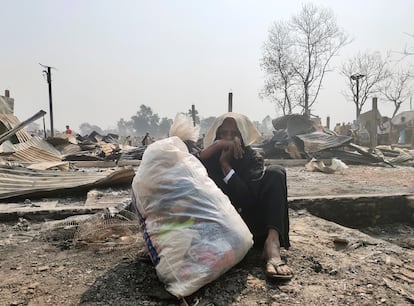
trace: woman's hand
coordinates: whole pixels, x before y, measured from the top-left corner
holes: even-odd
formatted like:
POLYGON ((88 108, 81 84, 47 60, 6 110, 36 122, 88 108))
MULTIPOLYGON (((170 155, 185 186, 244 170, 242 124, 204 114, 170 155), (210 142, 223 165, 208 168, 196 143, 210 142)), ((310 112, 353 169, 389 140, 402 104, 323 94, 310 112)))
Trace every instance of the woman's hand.
POLYGON ((224 174, 225 176, 229 172, 232 167, 231 166, 231 160, 232 158, 237 159, 239 159, 243 157, 243 149, 242 149, 240 140, 237 136, 233 141, 227 140, 219 140, 224 142, 223 143, 222 142, 223 148, 221 151, 220 157, 219 161, 224 174))
POLYGON ((244 152, 241 145, 241 141, 239 137, 235 137, 235 139, 233 141, 233 155, 235 159, 241 159, 243 156, 244 152))
POLYGON ((220 151, 223 156, 219 159, 229 163, 232 157, 236 159, 239 159, 243 157, 244 152, 241 145, 241 141, 239 137, 235 137, 235 140, 225 140, 223 139, 217 140, 211 145, 200 152, 200 159, 206 159, 215 153, 220 151))
POLYGON ((235 159, 239 159, 243 157, 244 152, 242 148, 240 138, 236 136, 234 140, 217 140, 216 142, 220 151, 230 150, 232 154, 232 155, 235 159))

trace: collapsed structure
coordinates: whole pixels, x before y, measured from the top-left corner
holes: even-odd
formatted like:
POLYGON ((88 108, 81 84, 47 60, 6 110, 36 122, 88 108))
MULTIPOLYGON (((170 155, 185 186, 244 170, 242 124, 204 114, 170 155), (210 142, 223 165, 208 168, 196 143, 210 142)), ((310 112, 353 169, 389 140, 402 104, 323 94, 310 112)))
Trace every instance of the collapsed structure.
POLYGON ((273 119, 272 123, 275 129, 272 138, 264 141, 256 146, 261 151, 265 158, 292 159, 328 159, 337 158, 348 164, 375 164, 392 166, 395 165, 403 165, 412 166, 414 159, 414 152, 410 145, 402 146, 397 144, 383 145, 376 146, 373 150, 367 147, 354 143, 358 140, 352 132, 347 135, 341 135, 327 128, 323 127, 306 116, 298 114, 292 114, 273 119))
POLYGON ((90 159, 102 161, 103 157, 116 155, 119 150, 116 144, 108 142, 95 136, 94 141, 90 137, 81 142, 72 135, 62 135, 47 139, 27 132, 24 127, 44 115, 45 111, 41 111, 21 123, 13 113, 14 109, 14 99, 10 98, 9 91, 5 91, 5 96, 0 96, 0 200, 11 198, 24 198, 28 196, 35 196, 39 197, 44 195, 83 192, 87 191, 96 187, 111 186, 122 184, 130 184, 135 173, 132 167, 105 171, 98 170, 92 171, 81 170, 68 161, 81 152, 85 152, 83 160, 90 159))
MULTIPOLYGON (((25 126, 47 114, 42 110, 28 119, 22 122, 14 115, 14 100, 6 89, 5 95, 0 97, 0 174, 0 199, 30 195, 39 195, 43 193, 62 192, 75 189, 88 190, 98 185, 131 184, 134 174, 134 169, 120 167, 128 165, 138 166, 146 147, 141 145, 135 146, 124 144, 116 134, 101 135, 95 131, 85 136, 69 134, 61 134, 54 137, 43 137, 36 135, 32 135, 26 131, 25 126), (77 167, 86 164, 90 165, 112 167, 116 170, 87 175, 77 167), (25 185, 17 182, 26 181, 29 176, 30 182, 25 185)), ((412 166, 414 162, 414 152, 411 145, 381 145, 371 149, 357 143, 359 139, 353 134, 341 135, 319 124, 305 116, 297 114, 292 114, 273 119, 272 123, 274 128, 273 137, 256 145, 256 149, 260 151, 265 159, 278 159, 329 160, 334 158, 340 160, 346 164, 359 164, 391 166, 398 165, 412 166)), ((365 125, 368 120, 369 115, 362 114, 361 119, 365 125)))

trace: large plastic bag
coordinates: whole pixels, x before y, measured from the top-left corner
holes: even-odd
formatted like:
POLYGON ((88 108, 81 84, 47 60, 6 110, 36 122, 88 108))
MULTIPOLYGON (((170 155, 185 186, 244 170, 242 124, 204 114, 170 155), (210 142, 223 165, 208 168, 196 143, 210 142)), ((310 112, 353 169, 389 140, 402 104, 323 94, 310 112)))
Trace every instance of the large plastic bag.
POLYGON ((228 199, 208 176, 204 167, 198 159, 189 153, 186 146, 180 138, 174 136, 156 142, 148 146, 145 152, 132 184, 134 203, 143 226, 146 243, 155 266, 158 277, 166 286, 166 290, 178 298, 190 295, 206 284, 214 280, 241 261, 253 244, 252 236, 248 228, 228 199))

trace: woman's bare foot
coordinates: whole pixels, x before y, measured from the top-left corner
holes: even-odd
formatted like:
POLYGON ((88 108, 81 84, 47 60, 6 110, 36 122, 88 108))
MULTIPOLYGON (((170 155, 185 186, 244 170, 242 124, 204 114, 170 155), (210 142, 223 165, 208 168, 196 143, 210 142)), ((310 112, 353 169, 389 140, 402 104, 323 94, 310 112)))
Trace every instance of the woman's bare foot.
POLYGON ((280 250, 279 233, 274 229, 269 229, 268 235, 264 245, 264 248, 263 252, 265 257, 266 263, 265 273, 269 277, 277 279, 289 279, 293 277, 293 272, 291 268, 281 259, 280 250))

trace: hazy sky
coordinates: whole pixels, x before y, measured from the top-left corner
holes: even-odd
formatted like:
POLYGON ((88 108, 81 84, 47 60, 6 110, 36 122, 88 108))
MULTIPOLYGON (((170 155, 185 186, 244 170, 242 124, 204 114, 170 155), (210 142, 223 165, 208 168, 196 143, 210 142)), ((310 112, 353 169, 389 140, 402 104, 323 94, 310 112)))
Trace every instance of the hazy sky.
MULTIPOLYGON (((149 106, 162 117, 174 118, 176 112, 186 112, 194 103, 201 117, 216 116, 226 111, 228 92, 233 91, 233 111, 244 113, 254 120, 262 120, 267 114, 274 118, 279 116, 272 103, 260 100, 258 95, 264 83, 264 75, 259 65, 262 54, 262 47, 268 36, 268 30, 275 21, 286 20, 300 11, 303 1, 227 0, 184 1, 166 0, 131 1, 77 0, 0 0, 2 14, 0 32, 2 44, 0 62, 0 94, 7 88, 15 99, 15 115, 22 121, 42 109, 47 112, 46 123, 49 128, 49 111, 48 88, 39 63, 55 67, 52 71, 54 127, 62 131, 67 123, 76 131, 81 123, 86 122, 105 128, 115 127, 119 119, 129 120, 139 109, 141 103, 149 106)), ((354 38, 353 43, 344 48, 332 64, 336 68, 345 60, 359 51, 381 51, 384 55, 387 50, 402 51, 406 45, 414 47, 414 40, 405 33, 414 33, 414 0, 326 0, 311 2, 332 8, 336 16, 338 25, 354 38)), ((331 116, 331 123, 355 120, 355 105, 341 94, 346 88, 344 77, 336 70, 326 75, 322 91, 312 111, 325 121, 326 116, 331 116)), ((384 106, 379 99, 379 110, 384 115, 392 115, 392 108, 384 106)), ((369 100, 363 111, 369 110, 371 104, 369 100)), ((414 64, 414 56, 406 62, 414 64)), ((410 109, 408 101, 403 109, 410 109)))

